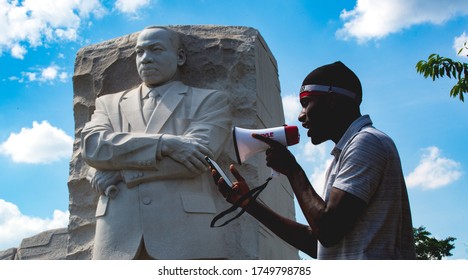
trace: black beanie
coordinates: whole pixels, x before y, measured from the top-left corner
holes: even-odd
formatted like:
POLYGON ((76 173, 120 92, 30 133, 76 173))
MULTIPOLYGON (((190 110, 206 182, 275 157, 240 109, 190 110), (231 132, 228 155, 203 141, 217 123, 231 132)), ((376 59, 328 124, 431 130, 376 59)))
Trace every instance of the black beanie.
POLYGON ((362 89, 361 84, 359 79, 354 72, 345 65, 340 61, 338 61, 331 64, 328 64, 317 68, 310 73, 304 80, 302 86, 303 90, 306 86, 311 85, 326 86, 333 92, 333 88, 337 88, 335 92, 339 93, 340 89, 344 89, 344 92, 349 91, 355 94, 355 100, 359 103, 361 103, 362 97, 362 89))

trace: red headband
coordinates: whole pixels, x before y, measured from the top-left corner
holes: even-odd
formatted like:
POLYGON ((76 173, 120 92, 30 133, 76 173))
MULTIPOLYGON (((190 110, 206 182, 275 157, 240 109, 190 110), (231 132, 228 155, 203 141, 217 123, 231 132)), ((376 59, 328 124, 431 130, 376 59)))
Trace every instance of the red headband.
POLYGON ((300 93, 300 99, 304 97, 307 97, 313 95, 323 95, 327 93, 321 92, 316 92, 304 91, 300 93))
POLYGON ((349 97, 349 98, 360 101, 360 96, 353 92, 343 88, 329 86, 317 85, 304 85, 301 87, 300 94, 300 98, 301 98, 312 95, 317 95, 324 94, 332 92, 349 97))

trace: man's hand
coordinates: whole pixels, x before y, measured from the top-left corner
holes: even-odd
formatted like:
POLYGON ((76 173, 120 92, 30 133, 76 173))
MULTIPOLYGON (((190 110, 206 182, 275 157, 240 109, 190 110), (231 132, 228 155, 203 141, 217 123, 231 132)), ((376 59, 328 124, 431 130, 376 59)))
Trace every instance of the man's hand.
POLYGON ((91 186, 95 191, 101 195, 112 196, 116 196, 116 192, 118 189, 113 189, 112 186, 115 188, 117 184, 123 180, 119 171, 114 171, 96 170, 95 174, 91 179, 91 186))
POLYGON ((276 171, 286 175, 293 167, 300 167, 296 160, 294 156, 287 148, 287 147, 276 141, 270 138, 265 137, 261 135, 255 133, 251 135, 256 139, 262 141, 270 146, 270 148, 266 150, 266 158, 267 166, 275 170, 276 171))
POLYGON ((208 165, 205 160, 205 156, 213 157, 211 151, 204 146, 198 143, 194 140, 186 137, 181 136, 169 135, 165 134, 162 138, 161 154, 164 156, 167 156, 184 165, 193 172, 205 171, 208 165))
MULTIPOLYGON (((224 180, 215 169, 211 169, 212 175, 214 180, 217 185, 219 190, 229 203, 234 204, 242 197, 242 195, 246 194, 250 189, 242 175, 235 169, 234 165, 230 164, 230 170, 232 174, 233 174, 237 181, 233 182, 232 188, 227 185, 224 180)), ((246 206, 249 202, 249 200, 245 200, 240 206, 242 207, 246 206)))

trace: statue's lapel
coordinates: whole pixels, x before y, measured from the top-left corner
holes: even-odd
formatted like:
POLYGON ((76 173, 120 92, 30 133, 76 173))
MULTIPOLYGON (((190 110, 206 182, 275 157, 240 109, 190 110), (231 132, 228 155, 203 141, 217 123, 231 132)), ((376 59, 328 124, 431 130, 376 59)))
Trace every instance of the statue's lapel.
POLYGON ((147 125, 145 132, 152 133, 158 133, 173 113, 177 106, 181 101, 186 94, 189 87, 181 83, 176 83, 173 87, 169 88, 167 92, 158 104, 153 113, 147 125))
POLYGON ((146 126, 141 108, 142 108, 141 97, 141 91, 142 87, 141 84, 138 88, 131 90, 126 94, 122 98, 120 105, 121 107, 122 113, 130 125, 132 131, 136 132, 137 131, 141 131, 141 132, 145 131, 146 126))

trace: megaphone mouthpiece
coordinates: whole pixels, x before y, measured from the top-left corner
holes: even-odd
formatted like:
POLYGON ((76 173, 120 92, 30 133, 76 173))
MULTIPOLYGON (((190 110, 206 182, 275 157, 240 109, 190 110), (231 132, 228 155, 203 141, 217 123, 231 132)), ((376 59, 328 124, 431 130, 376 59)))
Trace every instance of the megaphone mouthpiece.
POLYGON ((300 138, 299 131, 297 126, 286 126, 288 125, 284 126, 285 130, 287 146, 291 146, 299 143, 300 138))

